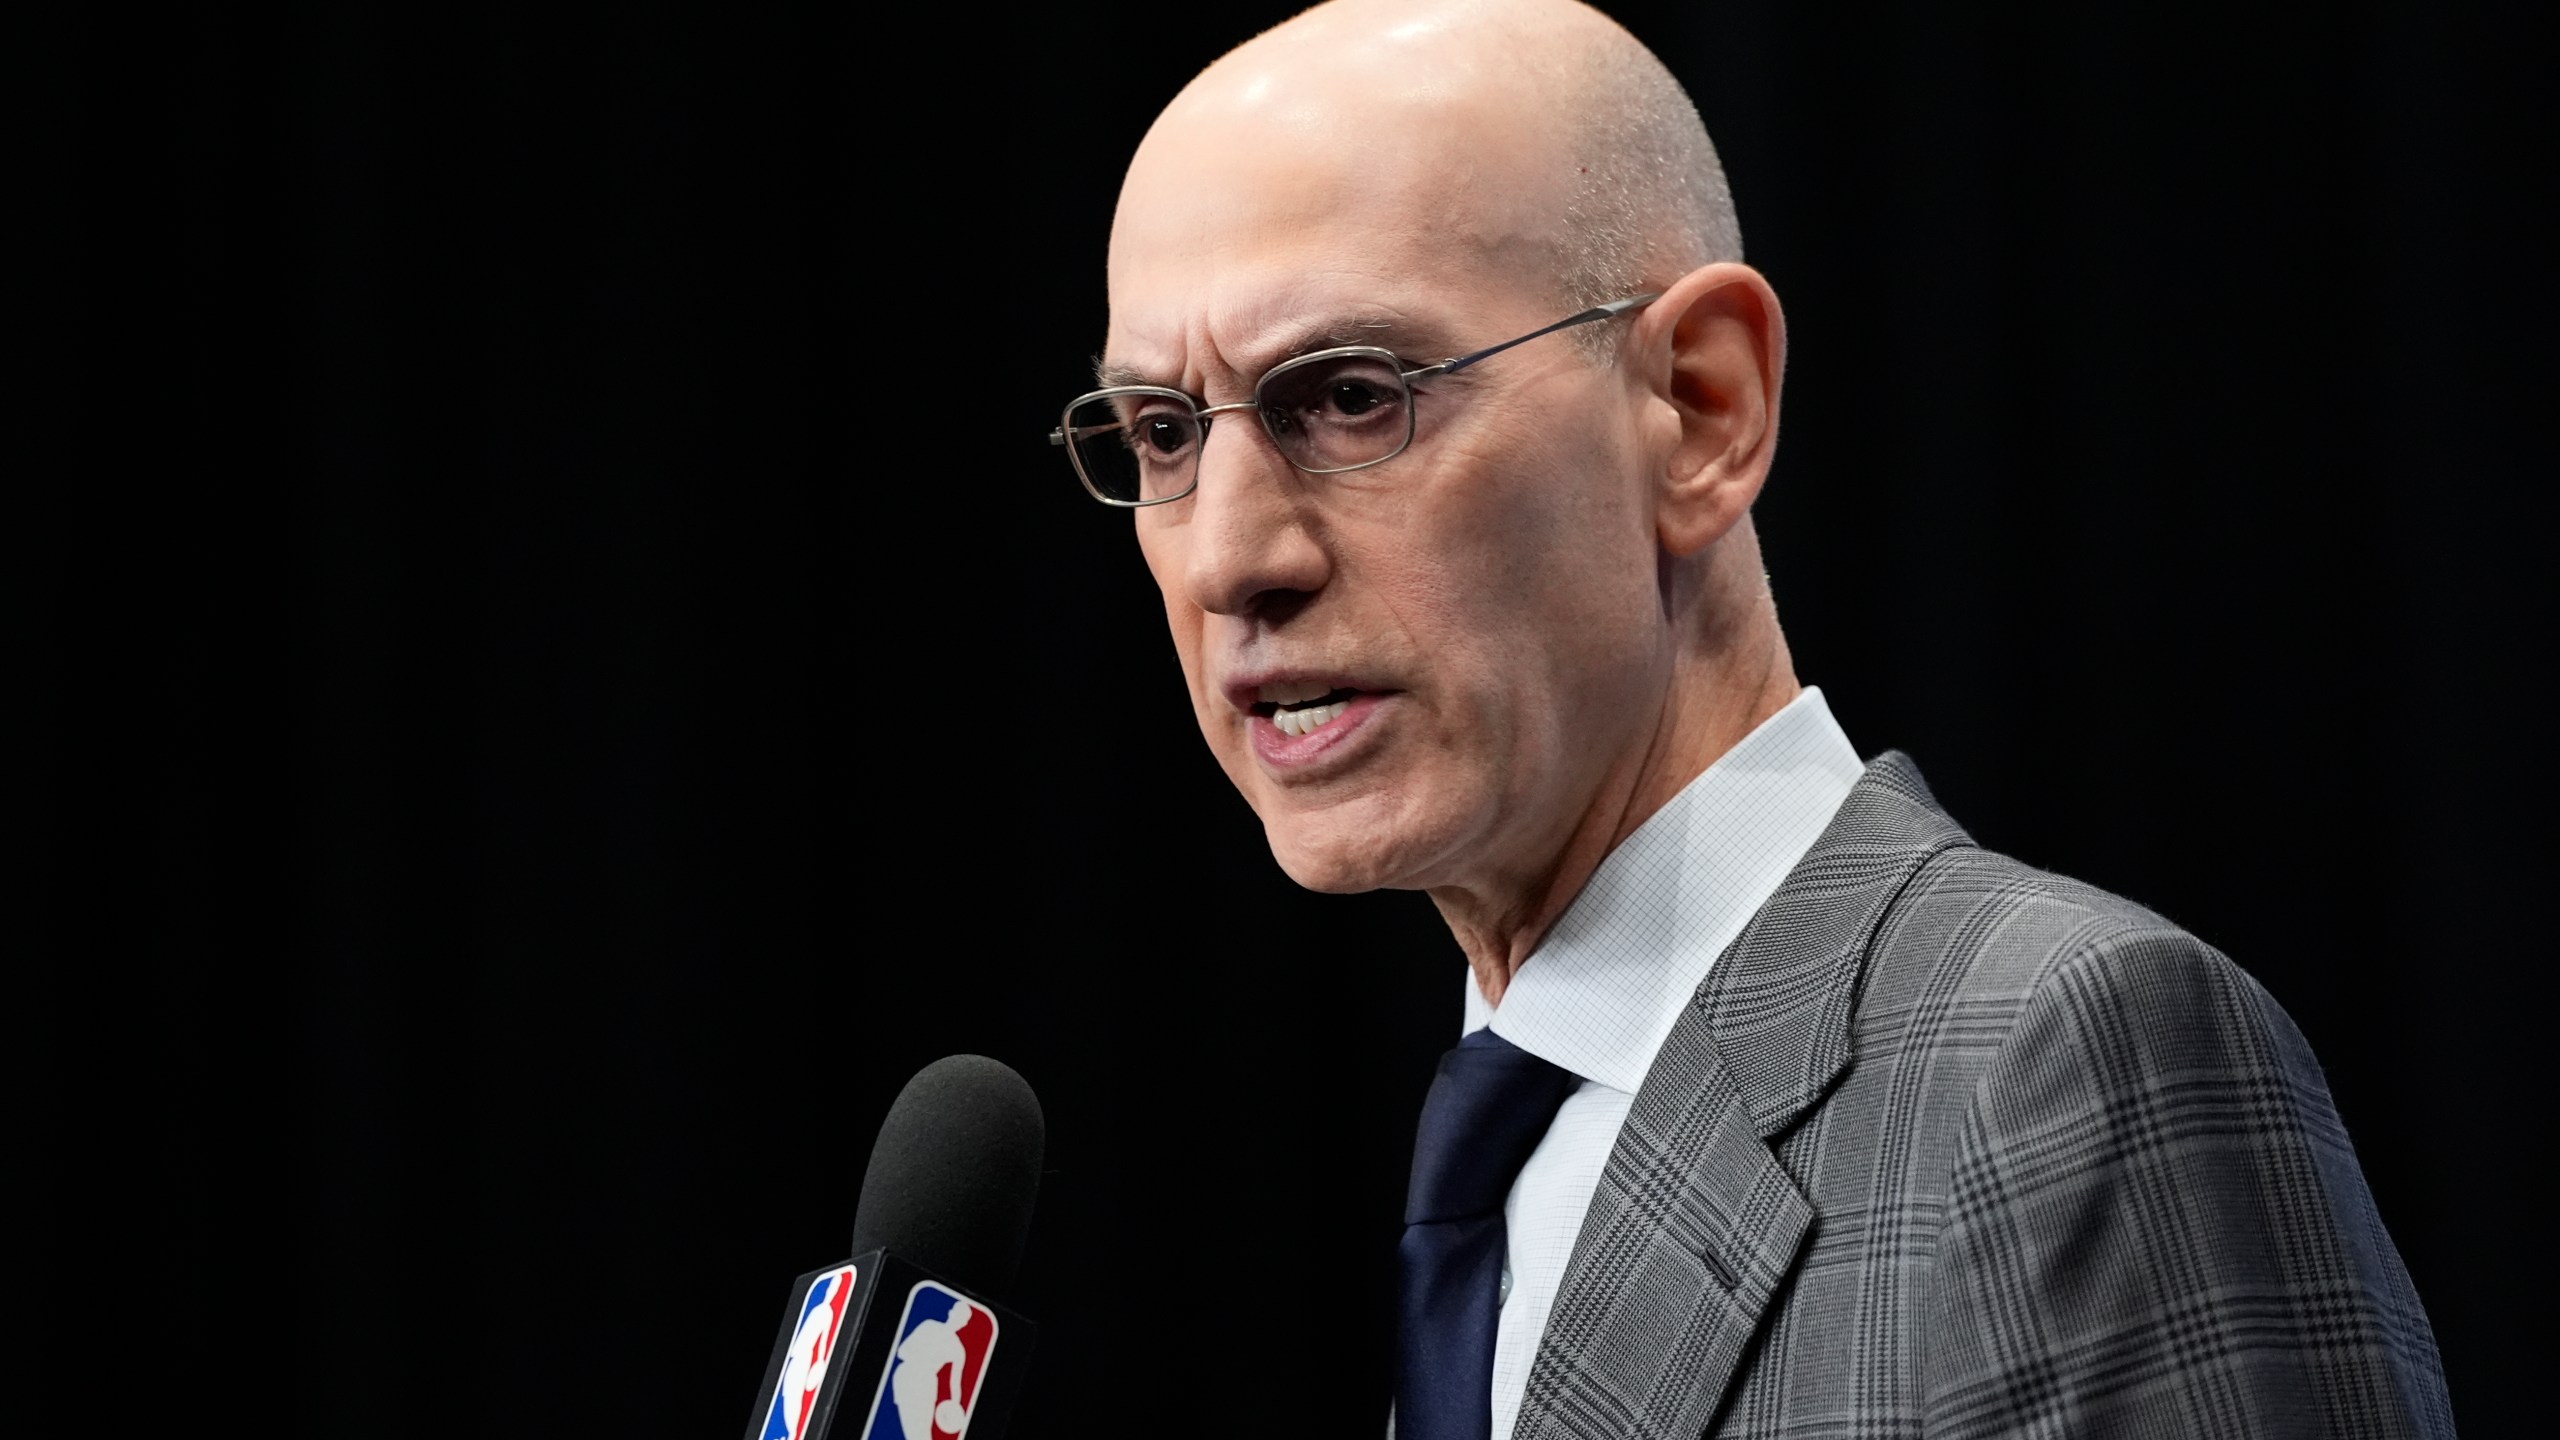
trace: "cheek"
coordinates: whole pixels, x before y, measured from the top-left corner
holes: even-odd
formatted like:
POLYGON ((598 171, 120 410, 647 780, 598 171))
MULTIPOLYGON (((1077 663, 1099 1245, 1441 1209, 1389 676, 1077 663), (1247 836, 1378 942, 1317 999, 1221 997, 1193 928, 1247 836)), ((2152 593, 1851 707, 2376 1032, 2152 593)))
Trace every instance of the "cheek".
POLYGON ((1399 586, 1399 619, 1423 638, 1446 687, 1448 744, 1503 774, 1506 789, 1581 768, 1575 753, 1614 744, 1617 731, 1644 711, 1647 679, 1660 669, 1661 616, 1651 532, 1633 483, 1611 483, 1629 470, 1603 439, 1567 454, 1552 435, 1514 429, 1486 431, 1444 475, 1453 485, 1401 530, 1384 559, 1405 575, 1428 579, 1399 586))
POLYGON ((1641 641, 1657 608, 1651 523, 1624 463, 1604 436, 1560 436, 1555 429, 1486 426, 1454 453, 1430 506, 1418 507, 1394 538, 1399 568, 1431 579, 1410 591, 1457 644, 1478 636, 1519 663, 1547 662, 1572 669, 1577 656, 1594 650, 1614 655, 1641 641))

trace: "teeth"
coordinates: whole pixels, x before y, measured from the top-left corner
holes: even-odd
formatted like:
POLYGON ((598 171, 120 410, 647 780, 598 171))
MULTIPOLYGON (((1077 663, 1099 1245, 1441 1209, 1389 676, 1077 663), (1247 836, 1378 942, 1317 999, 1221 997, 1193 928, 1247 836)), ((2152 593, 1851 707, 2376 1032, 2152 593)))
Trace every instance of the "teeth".
POLYGON ((1338 701, 1330 704, 1297 710, 1281 709, 1275 712, 1272 718, 1275 726, 1285 734, 1294 738, 1306 735, 1339 717, 1348 707, 1349 701, 1338 701))

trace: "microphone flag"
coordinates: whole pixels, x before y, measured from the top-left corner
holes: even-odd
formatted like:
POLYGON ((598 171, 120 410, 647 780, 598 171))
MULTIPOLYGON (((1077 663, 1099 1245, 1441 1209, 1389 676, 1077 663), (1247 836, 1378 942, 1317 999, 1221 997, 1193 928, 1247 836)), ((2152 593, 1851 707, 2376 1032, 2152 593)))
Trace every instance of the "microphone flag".
POLYGON ((1017 1313, 883 1249, 797 1277, 752 1413, 745 1440, 997 1440, 1024 1380, 1037 1327, 1017 1313))

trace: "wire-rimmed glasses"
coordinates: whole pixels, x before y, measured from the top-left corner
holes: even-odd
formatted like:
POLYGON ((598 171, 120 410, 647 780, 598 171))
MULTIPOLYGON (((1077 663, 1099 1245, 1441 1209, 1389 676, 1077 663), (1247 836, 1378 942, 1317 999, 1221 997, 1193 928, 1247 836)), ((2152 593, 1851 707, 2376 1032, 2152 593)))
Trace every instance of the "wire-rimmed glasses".
POLYGON ((1322 475, 1358 470, 1392 459, 1411 444, 1415 431, 1412 383, 1457 372, 1529 340, 1638 309, 1659 295, 1645 294, 1600 305, 1483 350, 1410 370, 1392 351, 1366 345, 1329 348, 1290 359, 1262 375, 1250 400, 1208 407, 1180 390, 1154 386, 1115 386, 1089 392, 1070 402, 1049 441, 1065 448, 1087 492, 1109 506, 1132 508, 1167 503, 1189 494, 1197 485, 1200 452, 1212 417, 1234 411, 1255 411, 1280 455, 1300 471, 1322 475))

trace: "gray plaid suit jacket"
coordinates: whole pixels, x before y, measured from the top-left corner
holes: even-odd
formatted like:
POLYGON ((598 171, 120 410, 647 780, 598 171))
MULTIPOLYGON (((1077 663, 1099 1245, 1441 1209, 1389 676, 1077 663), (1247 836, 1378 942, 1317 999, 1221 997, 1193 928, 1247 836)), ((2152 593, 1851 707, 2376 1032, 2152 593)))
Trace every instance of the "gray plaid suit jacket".
POLYGON ((1606 1166, 1530 1373, 1515 1437, 2285 1436, 2452 1435, 2451 1418, 2431 1329, 2373 1205, 2312 1053, 2275 1002, 2221 954, 2132 903, 1980 849, 1938 808, 1909 760, 1890 753, 1874 762, 1823 835, 1717 963, 1653 1064, 1606 1166))

